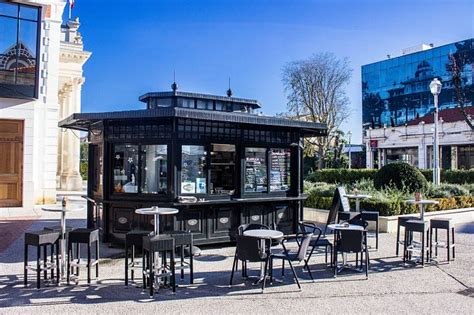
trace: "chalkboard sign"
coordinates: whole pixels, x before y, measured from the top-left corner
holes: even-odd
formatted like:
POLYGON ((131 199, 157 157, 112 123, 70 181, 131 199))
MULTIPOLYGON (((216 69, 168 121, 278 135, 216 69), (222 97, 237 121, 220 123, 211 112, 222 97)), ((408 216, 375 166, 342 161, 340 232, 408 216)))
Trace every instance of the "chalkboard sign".
POLYGON ((271 156, 270 184, 270 191, 285 191, 289 190, 290 186, 290 150, 286 149, 272 149, 271 156))
POLYGON ((267 190, 267 177, 266 154, 266 150, 261 148, 246 148, 245 167, 245 192, 261 192, 267 190))

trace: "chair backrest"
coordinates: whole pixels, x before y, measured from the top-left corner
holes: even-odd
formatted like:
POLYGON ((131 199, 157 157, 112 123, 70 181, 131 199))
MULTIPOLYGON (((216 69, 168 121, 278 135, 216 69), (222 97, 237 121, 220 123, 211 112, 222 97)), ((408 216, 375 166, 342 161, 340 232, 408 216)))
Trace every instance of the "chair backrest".
POLYGON ((297 255, 295 258, 295 260, 300 261, 304 260, 307 254, 308 248, 313 236, 313 233, 306 233, 302 235, 302 238, 299 243, 301 243, 300 244, 297 255))
POLYGON ((262 224, 253 223, 249 223, 251 224, 243 224, 239 226, 237 230, 239 236, 244 234, 242 233, 248 230, 267 230, 271 229, 267 226, 262 224))
POLYGON ((363 242, 364 238, 363 235, 364 231, 354 230, 338 230, 336 234, 337 236, 336 247, 337 245, 337 251, 342 252, 359 252, 363 251, 364 247, 363 242))
POLYGON ((253 237, 242 235, 237 235, 236 238, 237 247, 236 248, 236 255, 239 260, 241 260, 253 262, 257 262, 261 261, 266 258, 265 248, 262 248, 262 243, 265 244, 260 239, 253 237))
POLYGON ((363 217, 359 215, 351 219, 350 219, 348 223, 355 225, 357 225, 363 227, 365 230, 368 226, 368 222, 361 218, 363 217))
POLYGON ((298 233, 306 234, 307 233, 312 233, 312 240, 314 240, 317 242, 322 234, 322 230, 313 222, 301 221, 303 222, 299 222, 299 231, 298 233))
POLYGON ((346 193, 345 188, 341 186, 337 187, 334 193, 333 200, 329 211, 327 221, 324 230, 326 233, 327 225, 336 223, 337 216, 337 212, 340 211, 350 211, 350 206, 349 201, 347 197, 344 197, 346 193))

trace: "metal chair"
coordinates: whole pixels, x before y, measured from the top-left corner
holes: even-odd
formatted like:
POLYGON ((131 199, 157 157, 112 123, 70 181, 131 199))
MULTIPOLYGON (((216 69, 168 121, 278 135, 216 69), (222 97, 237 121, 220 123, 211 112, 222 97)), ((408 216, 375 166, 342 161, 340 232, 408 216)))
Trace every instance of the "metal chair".
MULTIPOLYGON (((325 247, 325 262, 328 263, 328 247, 330 250, 330 258, 333 254, 333 244, 327 239, 321 237, 322 233, 322 229, 321 229, 313 222, 304 221, 299 223, 299 228, 302 233, 312 233, 313 235, 309 246, 310 246, 309 254, 307 260, 309 262, 315 249, 319 247, 325 247)), ((331 267, 332 265, 332 258, 331 260, 331 267)))
POLYGON ((262 291, 264 290, 266 281, 269 258, 265 247, 262 247, 262 240, 257 238, 243 235, 236 235, 236 247, 230 280, 230 287, 232 284, 234 273, 238 268, 238 261, 247 262, 261 262, 265 263, 264 270, 264 274, 262 284, 262 291))
MULTIPOLYGON (((369 258, 369 254, 368 249, 366 244, 366 240, 365 231, 359 230, 346 230, 342 229, 336 231, 334 263, 334 277, 337 277, 338 271, 338 265, 337 254, 340 253, 346 254, 349 253, 357 253, 356 262, 358 262, 358 254, 361 254, 360 260, 361 266, 365 260, 365 265, 366 277, 368 280, 369 258), (363 258, 365 253, 365 259, 363 258)), ((364 220, 352 223, 355 224, 359 223, 364 225, 364 220)))

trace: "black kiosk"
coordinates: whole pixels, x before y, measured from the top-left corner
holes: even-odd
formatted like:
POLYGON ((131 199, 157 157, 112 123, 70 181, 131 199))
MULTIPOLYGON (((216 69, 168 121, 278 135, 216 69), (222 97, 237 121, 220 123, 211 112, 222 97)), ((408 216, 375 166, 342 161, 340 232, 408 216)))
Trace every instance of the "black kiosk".
POLYGON ((285 233, 295 233, 298 221, 302 219, 302 202, 306 197, 302 192, 302 137, 319 137, 327 132, 326 126, 321 124, 264 116, 258 113, 259 103, 254 100, 177 91, 174 83, 172 92, 146 93, 138 99, 147 104, 147 108, 142 110, 96 113, 76 113, 61 121, 59 127, 89 132, 89 166, 87 195, 88 205, 88 226, 100 228, 103 241, 112 243, 123 242, 126 233, 133 229, 144 229, 153 230, 153 217, 136 214, 134 209, 153 206, 179 208, 179 214, 161 217, 159 230, 191 230, 196 244, 207 244, 231 241, 237 227, 245 223, 260 223, 273 226, 285 233))

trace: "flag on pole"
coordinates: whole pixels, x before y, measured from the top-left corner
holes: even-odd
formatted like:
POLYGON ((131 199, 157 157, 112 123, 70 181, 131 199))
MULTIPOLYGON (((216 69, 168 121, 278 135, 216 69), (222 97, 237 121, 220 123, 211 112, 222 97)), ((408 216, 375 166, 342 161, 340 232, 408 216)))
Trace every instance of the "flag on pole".
POLYGON ((70 8, 73 9, 75 4, 75 0, 70 0, 70 8))

